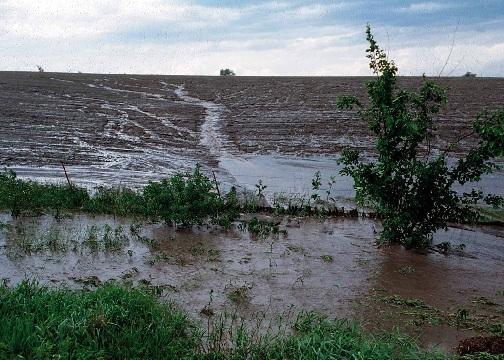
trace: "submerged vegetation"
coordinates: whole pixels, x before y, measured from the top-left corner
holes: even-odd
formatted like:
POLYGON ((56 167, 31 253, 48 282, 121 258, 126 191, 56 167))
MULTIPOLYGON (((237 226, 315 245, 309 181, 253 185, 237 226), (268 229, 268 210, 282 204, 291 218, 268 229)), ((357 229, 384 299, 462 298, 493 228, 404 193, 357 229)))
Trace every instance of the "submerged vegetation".
POLYGON ((480 333, 489 334, 502 337, 504 334, 504 324, 496 317, 477 310, 477 305, 490 306, 498 306, 492 301, 484 297, 478 297, 473 300, 473 306, 470 308, 463 308, 457 309, 453 312, 445 311, 427 304, 422 300, 411 298, 405 298, 398 295, 378 297, 374 300, 380 303, 386 304, 389 308, 395 308, 395 311, 390 311, 390 314, 394 313, 399 314, 405 319, 405 323, 416 327, 420 327, 426 325, 441 325, 450 326, 459 329, 469 329, 480 333))
MULTIPOLYGON (((504 109, 479 114, 473 124, 472 131, 462 135, 443 151, 433 152, 431 143, 435 128, 434 117, 446 101, 445 90, 432 81, 425 78, 419 92, 411 92, 397 87, 397 66, 377 44, 368 25, 366 33, 369 44, 367 51, 371 69, 377 77, 366 85, 371 104, 360 112, 376 137, 377 162, 360 161, 358 151, 348 149, 342 153, 341 162, 344 166, 341 173, 353 177, 358 202, 373 207, 383 219, 383 230, 380 236, 380 241, 400 243, 408 247, 425 247, 430 245, 433 233, 439 229, 446 229, 448 221, 467 222, 476 220, 479 215, 473 206, 482 201, 496 207, 504 205, 504 199, 500 196, 486 195, 481 191, 473 190, 468 193, 459 194, 453 189, 454 185, 479 181, 482 175, 490 173, 498 166, 491 160, 504 155, 504 109), (469 149, 466 156, 457 161, 453 166, 448 163, 448 155, 463 139, 472 136, 478 139, 477 145, 469 149)), ((343 109, 362 106, 357 98, 350 96, 342 96, 337 105, 343 109)))
POLYGON ((330 320, 314 313, 302 313, 293 324, 293 333, 277 333, 256 337, 244 324, 235 329, 227 328, 225 324, 214 324, 206 334, 200 325, 191 321, 185 313, 173 305, 161 302, 150 292, 137 288, 129 288, 113 283, 101 285, 92 291, 75 291, 62 288, 52 289, 32 283, 25 282, 13 288, 0 286, 0 357, 40 359, 52 358, 107 359, 180 359, 341 359, 446 359, 446 354, 422 351, 413 340, 396 333, 375 336, 366 334, 357 326, 344 320, 330 320))
POLYGON ((248 230, 251 235, 258 238, 263 239, 268 237, 271 235, 275 236, 282 235, 287 235, 287 230, 279 228, 280 222, 277 222, 268 220, 258 219, 257 217, 253 217, 250 221, 243 221, 239 224, 238 228, 242 231, 248 230))

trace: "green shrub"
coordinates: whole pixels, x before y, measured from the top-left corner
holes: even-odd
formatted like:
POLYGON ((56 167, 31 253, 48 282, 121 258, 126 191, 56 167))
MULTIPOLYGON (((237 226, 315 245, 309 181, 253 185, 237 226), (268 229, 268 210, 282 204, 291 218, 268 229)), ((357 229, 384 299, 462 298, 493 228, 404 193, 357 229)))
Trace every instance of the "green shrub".
MULTIPOLYGON (((449 153, 464 136, 459 137, 451 146, 437 154, 431 151, 431 142, 435 125, 432 118, 446 101, 445 90, 425 78, 419 92, 412 92, 397 88, 397 68, 393 61, 389 61, 384 51, 379 48, 368 25, 366 33, 370 45, 367 50, 370 66, 377 77, 366 85, 371 104, 360 113, 376 137, 377 160, 373 162, 360 161, 358 152, 351 150, 343 151, 340 161, 344 166, 341 173, 353 177, 357 200, 360 204, 374 207, 383 220, 383 230, 380 236, 381 242, 396 242, 411 247, 424 247, 430 245, 433 233, 439 229, 446 229, 448 221, 470 222, 476 220, 479 215, 473 206, 482 200, 491 205, 500 206, 504 203, 502 197, 484 194, 475 190, 461 195, 453 189, 454 185, 480 180, 481 175, 491 172, 496 166, 491 162, 492 158, 504 155, 504 109, 492 113, 486 112, 479 115, 474 123, 471 135, 477 136, 479 143, 469 150, 468 154, 452 166, 447 162, 449 153)), ((338 105, 342 110, 362 105, 355 97, 345 96, 339 99, 338 105)))
POLYGON ((94 214, 112 214, 122 216, 129 216, 134 215, 147 216, 153 219, 162 219, 169 223, 186 226, 193 225, 200 225, 207 222, 223 226, 229 226, 239 215, 239 206, 235 188, 221 197, 216 190, 215 183, 201 173, 200 168, 196 168, 192 173, 187 174, 179 173, 158 182, 150 182, 144 189, 137 191, 125 188, 99 187, 94 194, 90 195, 86 189, 75 186, 43 184, 28 180, 20 180, 13 171, 5 171, 0 174, 0 209, 9 209, 15 217, 24 212, 40 212, 48 210, 57 210, 83 211, 94 214))
POLYGON ((19 179, 14 172, 9 170, 0 173, 0 208, 11 210, 13 216, 18 216, 21 212, 26 211, 38 212, 48 209, 53 209, 57 211, 64 209, 72 209, 82 207, 85 202, 89 200, 89 195, 85 189, 62 185, 42 184, 32 181, 19 179))
POLYGON ((145 207, 142 194, 133 190, 126 188, 102 187, 104 186, 98 188, 96 192, 84 205, 83 210, 95 214, 112 214, 121 216, 125 216, 135 214, 145 214, 145 207))
POLYGON ((202 174, 198 166, 192 174, 176 174, 168 179, 165 179, 159 182, 151 182, 144 188, 143 193, 148 214, 160 217, 166 221, 186 226, 196 224, 201 225, 207 220, 218 223, 224 214, 228 214, 234 210, 227 205, 235 205, 234 198, 230 195, 223 199, 218 194, 213 183, 209 178, 202 174))

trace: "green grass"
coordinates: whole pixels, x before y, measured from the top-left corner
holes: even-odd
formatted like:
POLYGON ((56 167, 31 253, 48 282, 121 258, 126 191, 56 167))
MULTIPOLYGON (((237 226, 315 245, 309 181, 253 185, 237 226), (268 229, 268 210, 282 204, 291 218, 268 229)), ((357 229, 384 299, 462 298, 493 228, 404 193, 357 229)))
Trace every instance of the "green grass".
POLYGON ((347 212, 328 203, 326 207, 321 207, 302 197, 283 195, 274 199, 272 208, 266 205, 260 206, 260 196, 249 192, 238 195, 234 187, 228 192, 220 195, 215 182, 206 176, 196 167, 192 173, 177 173, 166 179, 151 182, 141 189, 135 190, 124 187, 100 186, 91 193, 86 189, 75 185, 39 183, 35 181, 18 179, 13 171, 7 169, 0 173, 0 210, 9 210, 14 217, 26 213, 34 214, 55 211, 57 216, 66 211, 81 211, 92 214, 110 214, 120 216, 138 216, 165 220, 170 223, 185 226, 197 224, 198 225, 211 223, 227 227, 238 218, 240 213, 272 212, 277 215, 322 216, 338 216, 357 215, 356 209, 347 212))
POLYGON ((200 168, 196 167, 192 173, 179 173, 158 182, 152 181, 141 190, 133 190, 125 188, 100 187, 92 194, 84 188, 66 185, 44 184, 33 181, 19 179, 14 172, 6 170, 0 173, 0 210, 10 210, 13 216, 18 216, 24 213, 42 213, 50 210, 55 211, 58 216, 61 211, 82 211, 93 214, 111 214, 121 216, 143 216, 157 220, 162 219, 169 223, 184 226, 207 223, 228 226, 240 215, 235 191, 231 191, 222 197, 218 194, 215 183, 201 173, 200 168))
POLYGON ((486 207, 484 208, 478 208, 481 218, 481 223, 490 222, 504 223, 504 209, 502 208, 498 208, 486 207))
POLYGON ((330 320, 314 313, 302 313, 294 324, 292 333, 268 334, 258 337, 242 326, 232 331, 224 325, 214 327, 210 336, 205 336, 201 326, 190 320, 186 314, 172 305, 160 301, 150 292, 137 288, 129 288, 113 283, 99 285, 94 291, 78 291, 61 288, 50 288, 31 283, 25 282, 11 288, 0 286, 0 358, 18 358, 41 359, 55 358, 68 359, 304 359, 446 359, 446 354, 422 351, 410 338, 394 333, 377 336, 364 333, 357 325, 344 320, 330 320))
POLYGON ((155 298, 139 290, 123 288, 115 285, 105 285, 92 292, 75 292, 64 289, 51 289, 26 282, 12 289, 0 288, 0 355, 3 359, 17 357, 31 359, 66 358, 81 359, 149 359, 177 358, 189 356, 198 345, 200 334, 185 314, 168 305, 159 305, 155 298))
POLYGON ((259 349, 257 358, 276 359, 443 359, 447 357, 442 354, 433 352, 429 353, 422 351, 412 340, 397 333, 392 333, 376 337, 363 333, 362 329, 356 325, 345 320, 329 320, 314 313, 301 314, 294 325, 295 335, 281 337, 269 343, 263 344, 263 349, 259 349))

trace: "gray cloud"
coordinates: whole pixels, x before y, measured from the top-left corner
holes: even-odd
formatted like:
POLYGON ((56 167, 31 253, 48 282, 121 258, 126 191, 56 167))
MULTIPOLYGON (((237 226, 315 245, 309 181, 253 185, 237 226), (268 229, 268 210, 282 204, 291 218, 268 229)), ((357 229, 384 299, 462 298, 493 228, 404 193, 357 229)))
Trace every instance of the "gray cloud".
MULTIPOLYGON (((1 4, 0 40, 6 49, 0 55, 0 68, 8 70, 35 70, 35 64, 41 64, 49 71, 81 70, 87 72, 110 72, 188 74, 215 74, 221 66, 231 67, 242 75, 369 75, 364 52, 366 45, 363 33, 366 17, 370 17, 378 40, 397 61, 403 75, 436 74, 446 59, 454 37, 455 42, 447 72, 456 75, 469 71, 495 76, 503 76, 502 60, 504 56, 504 20, 496 16, 481 15, 481 19, 460 18, 439 23, 433 15, 430 23, 419 21, 414 13, 442 15, 457 8, 450 2, 415 2, 400 6, 391 0, 389 10, 401 11, 411 21, 406 25, 389 20, 374 8, 372 2, 296 1, 276 1, 254 2, 239 6, 213 6, 196 2, 155 0, 133 1, 89 0, 85 2, 72 0, 4 0, 1 4)), ((382 5, 382 12, 387 12, 387 5, 382 5)), ((459 2, 459 8, 467 5, 459 2)))

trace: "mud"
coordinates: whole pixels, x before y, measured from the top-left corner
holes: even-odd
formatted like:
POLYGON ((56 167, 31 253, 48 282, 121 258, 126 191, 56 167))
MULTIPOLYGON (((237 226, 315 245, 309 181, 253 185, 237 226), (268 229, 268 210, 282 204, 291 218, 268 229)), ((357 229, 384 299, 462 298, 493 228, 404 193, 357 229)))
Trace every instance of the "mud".
MULTIPOLYGON (((371 220, 337 219, 283 219, 281 227, 287 230, 288 235, 263 239, 255 237, 234 227, 228 231, 204 227, 178 231, 163 224, 144 224, 141 228, 132 220, 76 215, 58 220, 49 215, 40 217, 14 219, 3 213, 0 235, 0 267, 3 278, 13 284, 25 279, 37 279, 43 283, 81 287, 83 283, 94 283, 113 279, 164 288, 163 296, 180 304, 196 318, 205 321, 208 315, 230 312, 251 320, 261 316, 271 321, 281 314, 294 314, 302 310, 315 310, 333 317, 359 318, 372 329, 387 329, 398 322, 375 300, 377 296, 394 295, 417 299, 448 312, 463 308, 473 311, 485 311, 495 321, 503 321, 504 298, 497 293, 504 290, 504 234, 501 229, 490 228, 472 229, 451 228, 446 232, 436 233, 435 242, 465 243, 464 255, 444 255, 434 252, 418 253, 404 250, 398 247, 377 248, 374 241, 379 225, 371 220), (103 236, 105 224, 109 224, 112 233, 121 225, 127 240, 120 248, 113 251, 98 247, 96 251, 85 245, 90 236, 90 226, 97 225, 99 239, 103 236), (496 304, 482 309, 475 308, 475 300, 482 297, 496 304), (25 239, 37 239, 38 246, 27 247, 25 239), (401 271, 409 266, 414 271, 401 271)), ((475 334, 470 331, 424 324, 405 330, 419 336, 424 345, 451 348, 461 339, 475 334)))
POLYGON ((490 319, 496 323, 504 324, 504 297, 500 294, 504 286, 504 230, 500 228, 485 227, 473 228, 458 227, 436 233, 434 239, 434 245, 448 241, 453 249, 463 244, 465 247, 463 251, 447 255, 431 251, 410 251, 400 247, 385 247, 380 249, 380 264, 376 267, 373 289, 367 296, 376 300, 365 304, 360 317, 366 323, 370 329, 392 329, 398 327, 419 338, 422 344, 429 347, 443 347, 452 350, 461 339, 476 335, 475 331, 439 324, 434 320, 432 325, 427 318, 424 323, 415 324, 415 317, 404 315, 412 312, 412 309, 392 308, 375 299, 398 294, 401 298, 423 301, 426 305, 451 316, 464 308, 469 315, 482 321, 490 319))
MULTIPOLYGON (((61 162, 65 163, 72 179, 84 185, 108 184, 138 186, 178 171, 190 170, 199 162, 207 173, 215 171, 223 186, 240 185, 250 190, 260 177, 268 186, 267 192, 289 191, 307 193, 315 170, 323 172, 325 184, 339 169, 335 161, 341 148, 349 147, 361 150, 369 156, 373 156, 372 140, 365 124, 351 111, 338 111, 335 104, 338 95, 348 93, 363 97, 366 78, 290 78, 157 76, 0 72, 0 100, 3 104, 0 110, 0 165, 10 167, 23 177, 49 181, 64 181, 61 162)), ((497 108, 504 103, 504 79, 470 79, 446 78, 439 81, 450 89, 448 107, 439 117, 439 126, 434 143, 434 150, 443 148, 463 132, 469 130, 471 120, 480 110, 497 108)), ((332 196, 347 199, 353 196, 351 181, 338 177, 332 196)), ((502 172, 484 179, 483 187, 503 194, 502 172)), ((403 78, 399 80, 406 88, 420 84, 420 78, 403 78)), ((466 138, 457 151, 462 154, 475 139, 466 138)))
POLYGON ((136 82, 134 78, 126 77, 120 79, 116 77, 81 75, 67 76, 55 74, 40 77, 29 73, 2 73, 0 96, 2 100, 1 119, 2 127, 0 161, 3 165, 14 165, 14 169, 28 176, 35 165, 33 175, 49 179, 57 177, 60 172, 60 162, 66 162, 76 181, 94 181, 102 179, 115 184, 127 178, 134 184, 138 182, 145 183, 147 178, 159 178, 174 171, 193 168, 197 161, 216 166, 215 161, 206 156, 206 148, 200 146, 199 130, 204 120, 204 108, 179 101, 172 86, 161 84, 159 79, 146 79, 142 82, 136 82), (169 91, 163 88, 169 86, 169 91))
MULTIPOLYGON (((369 154, 373 154, 371 134, 364 121, 359 118, 355 111, 341 111, 336 108, 337 96, 344 94, 356 95, 364 104, 367 98, 365 84, 372 78, 358 77, 324 77, 320 78, 300 77, 268 77, 264 78, 250 77, 223 78, 215 77, 200 77, 185 79, 186 89, 196 97, 223 104, 229 111, 224 114, 223 131, 241 153, 268 153, 273 152, 293 155, 336 154, 345 147, 357 149, 369 154)), ((464 131, 469 130, 471 122, 477 113, 485 109, 492 110, 504 105, 504 78, 494 78, 467 79, 459 78, 438 78, 434 79, 447 89, 448 103, 437 119, 438 128, 434 144, 435 148, 442 149, 464 131)), ((406 77, 399 80, 399 84, 405 88, 416 89, 421 83, 421 77, 406 77)), ((465 148, 473 142, 469 139, 462 143, 458 153, 463 153, 465 148)))
POLYGON ((495 336, 489 337, 480 337, 467 338, 461 342, 457 348, 457 352, 462 355, 478 353, 484 352, 497 355, 500 354, 504 354, 504 337, 495 336))

